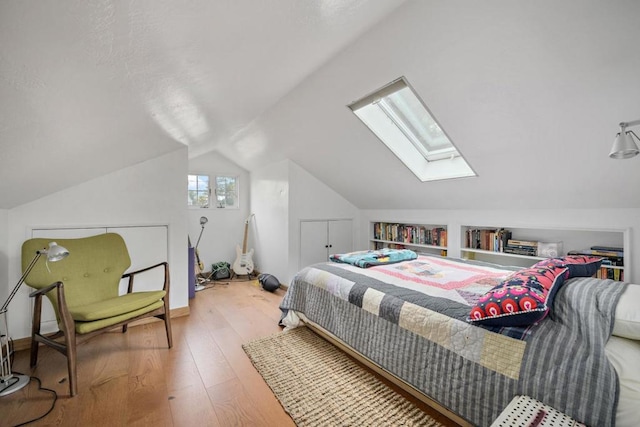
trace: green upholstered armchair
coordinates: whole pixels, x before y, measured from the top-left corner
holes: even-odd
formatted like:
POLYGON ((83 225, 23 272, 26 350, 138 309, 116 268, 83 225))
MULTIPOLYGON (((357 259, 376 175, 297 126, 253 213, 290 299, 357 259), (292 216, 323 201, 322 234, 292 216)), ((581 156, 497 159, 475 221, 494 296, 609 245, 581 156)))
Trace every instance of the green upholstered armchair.
POLYGON ((85 238, 71 239, 58 239, 36 238, 25 241, 22 247, 22 269, 26 268, 37 251, 47 247, 52 240, 69 250, 70 255, 62 261, 48 264, 41 258, 24 282, 37 290, 29 295, 35 298, 31 350, 31 366, 36 366, 39 342, 48 345, 67 356, 71 397, 77 395, 76 346, 77 337, 87 338, 117 327, 122 327, 122 333, 126 332, 128 323, 140 319, 153 316, 164 321, 169 349, 173 346, 169 310, 169 270, 166 261, 141 270, 123 274, 132 265, 126 245, 120 234, 107 233, 85 238), (164 268, 164 280, 155 291, 134 292, 134 276, 154 268, 164 268), (59 331, 51 335, 40 334, 42 295, 48 296, 56 314, 59 331), (128 279, 128 293, 119 296, 119 285, 121 278, 128 279))

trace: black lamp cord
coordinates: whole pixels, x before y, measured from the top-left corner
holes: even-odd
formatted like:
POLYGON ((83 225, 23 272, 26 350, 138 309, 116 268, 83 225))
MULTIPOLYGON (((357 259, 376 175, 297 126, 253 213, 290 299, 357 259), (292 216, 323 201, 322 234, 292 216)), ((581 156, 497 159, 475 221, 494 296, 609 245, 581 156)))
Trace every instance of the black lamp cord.
MULTIPOLYGON (((38 389, 49 393, 54 396, 50 408, 44 414, 40 416, 16 425, 13 427, 18 427, 26 425, 42 419, 44 418, 52 412, 55 406, 58 397, 56 391, 48 388, 42 387, 41 381, 38 377, 30 376, 31 380, 36 380, 38 383, 38 389)), ((15 373, 20 374, 19 371, 15 373)))
MULTIPOLYGON (((57 395, 56 391, 48 388, 42 387, 41 381, 38 377, 30 376, 31 380, 34 380, 38 382, 38 389, 49 393, 53 395, 53 399, 50 407, 47 412, 40 416, 16 425, 13 427, 18 427, 26 425, 42 419, 51 413, 54 408, 57 401, 57 395)), ((13 365, 14 356, 13 345, 13 340, 10 338, 8 338, 9 346, 11 350, 8 356, 10 359, 9 361, 10 365, 13 365)), ((18 381, 17 379, 6 387, 8 387, 14 384, 18 381)), ((26 375, 19 372, 13 372, 17 374, 26 375)), ((4 338, 4 335, 1 337, 4 338)))

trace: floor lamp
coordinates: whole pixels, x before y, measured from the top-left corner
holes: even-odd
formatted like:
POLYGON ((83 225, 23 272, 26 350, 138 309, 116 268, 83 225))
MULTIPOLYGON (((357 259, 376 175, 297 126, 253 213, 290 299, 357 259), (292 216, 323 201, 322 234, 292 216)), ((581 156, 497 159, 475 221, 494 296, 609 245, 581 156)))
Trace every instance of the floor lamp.
POLYGON ((0 397, 10 394, 25 387, 30 382, 30 377, 25 375, 12 373, 11 366, 11 362, 13 351, 12 344, 9 335, 7 313, 9 304, 16 294, 18 290, 36 264, 41 255, 46 255, 47 261, 55 262, 63 259, 70 254, 68 250, 58 245, 54 242, 49 242, 49 249, 44 249, 37 251, 34 257, 11 292, 9 296, 0 309, 0 316, 2 317, 3 327, 2 335, 0 335, 1 347, 0 397))
MULTIPOLYGON (((208 218, 204 216, 203 215, 200 219, 201 230, 194 250, 196 255, 196 261, 198 264, 198 269, 200 269, 200 264, 201 262, 199 256, 198 249, 199 243, 203 233, 205 225, 208 221, 208 218)), ((205 286, 199 283, 197 275, 196 274, 195 283, 195 291, 200 291, 205 289, 205 286)))

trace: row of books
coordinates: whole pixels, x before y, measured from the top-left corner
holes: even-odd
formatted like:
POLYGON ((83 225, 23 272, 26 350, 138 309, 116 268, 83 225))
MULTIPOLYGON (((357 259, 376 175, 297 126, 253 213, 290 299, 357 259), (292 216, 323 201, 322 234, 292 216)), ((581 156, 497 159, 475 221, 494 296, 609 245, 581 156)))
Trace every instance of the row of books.
POLYGON ((622 269, 614 268, 607 268, 606 266, 602 266, 596 273, 596 277, 602 279, 610 279, 618 281, 624 281, 624 272, 622 269))
POLYGON ((374 239, 412 244, 439 246, 447 246, 447 232, 446 228, 440 227, 429 228, 421 225, 399 224, 376 222, 374 225, 374 239))
POLYGON ((589 249, 577 250, 568 251, 568 255, 586 255, 602 257, 603 259, 602 265, 624 266, 624 252, 623 248, 616 247, 602 246, 593 246, 589 249))
POLYGON ((512 235, 511 231, 502 228, 500 229, 468 229, 466 233, 466 247, 496 252, 504 252, 512 235))

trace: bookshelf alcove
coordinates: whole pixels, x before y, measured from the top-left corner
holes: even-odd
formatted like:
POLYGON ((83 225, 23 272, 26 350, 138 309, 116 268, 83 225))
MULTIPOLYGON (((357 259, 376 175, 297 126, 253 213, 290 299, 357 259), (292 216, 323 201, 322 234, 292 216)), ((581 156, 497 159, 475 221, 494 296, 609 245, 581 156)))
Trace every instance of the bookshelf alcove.
MULTIPOLYGON (((629 266, 623 259, 630 259, 629 249, 629 229, 542 228, 483 225, 462 225, 461 230, 461 238, 460 251, 461 257, 500 264, 527 267, 547 257, 537 255, 527 255, 527 243, 559 243, 557 256, 562 256, 576 252, 588 253, 593 247, 615 248, 622 249, 616 258, 612 255, 611 259, 618 258, 616 265, 603 265, 598 277, 622 280, 626 277, 630 277, 629 266), (506 237, 524 244, 512 246, 521 249, 521 253, 505 253, 506 237), (502 230, 511 234, 502 234, 503 244, 497 244, 498 236, 490 247, 486 244, 492 242, 492 236, 496 236, 496 232, 502 230)), ((593 255, 600 256, 599 252, 594 250, 593 255)))
POLYGON ((414 250, 418 252, 422 252, 446 256, 447 250, 447 226, 442 224, 431 224, 407 222, 396 222, 374 221, 370 223, 370 249, 393 248, 405 248, 414 250))

